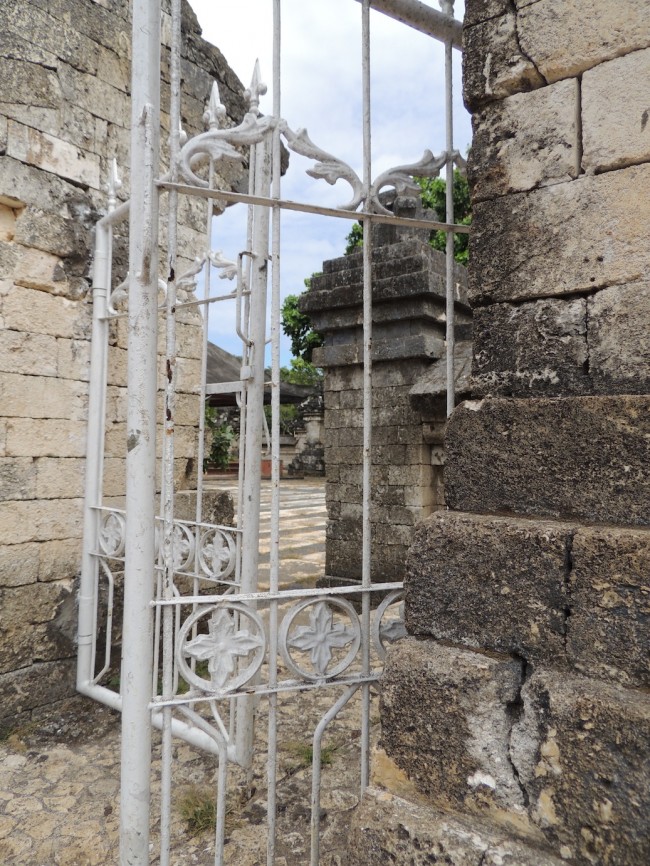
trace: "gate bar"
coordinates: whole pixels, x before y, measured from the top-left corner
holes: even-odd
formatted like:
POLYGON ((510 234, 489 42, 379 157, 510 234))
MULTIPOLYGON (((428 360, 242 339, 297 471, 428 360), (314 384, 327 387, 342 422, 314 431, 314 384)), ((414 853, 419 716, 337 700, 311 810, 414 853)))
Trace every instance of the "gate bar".
POLYGON ((427 35, 444 42, 451 42, 454 48, 462 51, 462 22, 450 18, 445 14, 417 0, 370 0, 370 7, 427 35))
POLYGON ((151 606, 155 572, 155 506, 158 279, 158 248, 157 244, 158 196, 155 179, 158 168, 158 146, 160 123, 160 0, 133 0, 132 49, 131 182, 131 214, 129 253, 130 270, 129 291, 127 449, 126 472, 126 525, 122 683, 122 702, 120 856, 122 866, 146 866, 149 861, 151 726, 150 696, 153 658, 153 620, 151 606))

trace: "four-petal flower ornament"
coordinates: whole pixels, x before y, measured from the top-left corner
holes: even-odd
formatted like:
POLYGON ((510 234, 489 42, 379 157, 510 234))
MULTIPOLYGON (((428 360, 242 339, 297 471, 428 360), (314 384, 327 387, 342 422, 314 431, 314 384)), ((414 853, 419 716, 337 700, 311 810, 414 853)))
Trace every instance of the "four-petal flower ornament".
POLYGON ((305 652, 310 651, 310 660, 316 671, 324 676, 331 660, 333 648, 344 648, 355 639, 355 631, 342 623, 334 623, 333 611, 325 601, 321 601, 313 606, 309 615, 309 625, 298 627, 292 637, 287 641, 288 646, 305 652))
POLYGON ((184 653, 200 660, 207 660, 212 686, 215 690, 222 689, 235 670, 236 657, 246 656, 251 652, 262 647, 264 642, 261 636, 253 634, 243 628, 236 631, 235 620, 229 611, 223 608, 214 610, 210 618, 208 635, 200 635, 185 644, 184 653))
POLYGON ((124 518, 115 513, 109 513, 104 519, 100 528, 99 537, 100 545, 104 553, 109 556, 117 556, 123 554, 124 542, 124 535, 125 529, 124 518))

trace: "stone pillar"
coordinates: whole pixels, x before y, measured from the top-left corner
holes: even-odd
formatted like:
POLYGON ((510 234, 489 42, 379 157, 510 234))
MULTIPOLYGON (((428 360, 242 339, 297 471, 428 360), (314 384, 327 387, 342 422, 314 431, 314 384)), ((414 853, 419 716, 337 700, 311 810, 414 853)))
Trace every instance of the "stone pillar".
MULTIPOLYGON (((646 0, 568 2, 561 0, 509 3, 468 0, 464 36, 465 100, 472 112, 475 134, 470 163, 474 219, 470 251, 469 296, 474 312, 474 399, 457 407, 446 430, 445 494, 447 507, 419 525, 409 552, 405 622, 411 636, 390 650, 382 691, 384 784, 427 801, 428 830, 415 825, 407 802, 371 793, 359 823, 376 860, 354 855, 352 863, 384 862, 395 846, 378 820, 377 810, 393 823, 401 814, 408 845, 447 853, 446 863, 589 864, 632 866, 650 861, 650 628, 650 251, 647 240, 650 211, 650 143, 647 96, 650 73, 650 17, 646 0), (526 846, 513 855, 515 837, 526 846)), ((412 863, 402 852, 390 862, 412 863)))
MULTIPOLYGON (((374 228, 373 249, 373 325, 372 570, 373 580, 390 581, 403 579, 405 558, 415 523, 443 505, 442 482, 441 429, 445 419, 444 380, 437 400, 434 380, 444 369, 445 256, 429 247, 427 230, 406 231, 388 225, 374 228)), ((363 374, 362 293, 362 252, 325 262, 322 275, 313 277, 310 290, 304 297, 302 309, 309 314, 316 329, 324 334, 324 346, 315 352, 314 361, 325 369, 324 390, 324 433, 327 508, 326 579, 347 582, 361 579, 363 374)), ((465 268, 456 268, 460 353, 465 345, 472 323, 467 305, 465 268)), ((400 215, 415 216, 415 200, 401 199, 393 207, 400 215)))

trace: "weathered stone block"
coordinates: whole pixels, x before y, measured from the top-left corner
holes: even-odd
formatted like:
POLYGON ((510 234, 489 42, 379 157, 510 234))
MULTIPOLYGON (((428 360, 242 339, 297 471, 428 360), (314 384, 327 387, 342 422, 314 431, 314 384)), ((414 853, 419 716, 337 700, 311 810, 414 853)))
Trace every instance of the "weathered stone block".
POLYGON ((529 58, 520 48, 516 14, 508 10, 505 14, 465 28, 463 32, 463 97, 468 110, 472 111, 491 101, 499 100, 517 93, 530 91, 542 86, 545 82, 529 58))
MULTIPOLYGON (((57 377, 87 382, 89 378, 90 352, 90 341, 84 340, 57 338, 56 343, 56 355, 57 377)), ((115 349, 109 348, 109 363, 115 349)))
POLYGON ((648 124, 647 90, 643 86, 650 76, 650 47, 602 64, 584 73, 582 84, 583 166, 588 171, 601 171, 650 160, 650 131, 648 124))
POLYGON ((587 299, 547 299, 521 304, 495 304, 475 310, 474 327, 473 392, 477 395, 490 394, 508 396, 556 396, 590 393, 591 381, 588 374, 589 349, 587 342, 587 299))
POLYGON ((474 653, 413 638, 405 638, 390 648, 381 686, 382 747, 393 762, 435 803, 474 810, 509 809, 525 817, 524 802, 508 753, 508 740, 512 722, 509 709, 517 702, 522 672, 520 662, 508 657, 474 653))
POLYGON ((642 240, 650 217, 650 165, 643 165, 554 185, 526 193, 520 193, 477 204, 474 209, 473 230, 471 241, 472 266, 469 270, 469 291, 472 304, 478 306, 504 301, 525 300, 539 296, 562 295, 636 281, 648 272, 648 262, 642 240))
POLYGON ((521 49, 548 82, 575 76, 605 61, 647 46, 650 42, 650 20, 645 0, 620 0, 616 5, 606 0, 583 0, 579 3, 567 3, 562 0, 541 0, 531 3, 516 0, 518 8, 517 28, 521 49))
POLYGON ((85 458, 76 458, 68 457, 60 458, 40 457, 33 462, 36 474, 36 499, 72 498, 81 498, 84 494, 84 480, 86 464, 85 458))
POLYGON ((637 692, 587 679, 540 671, 533 674, 522 690, 523 714, 513 727, 511 752, 521 783, 528 795, 530 816, 565 859, 578 864, 610 866, 630 866, 647 862, 650 858, 650 814, 647 807, 650 796, 650 703, 646 692, 637 692))
POLYGON ((438 863, 448 866, 560 866, 562 861, 539 849, 514 839, 503 829, 473 819, 469 822, 433 809, 427 805, 412 799, 403 799, 371 786, 365 791, 360 807, 354 814, 350 836, 355 842, 350 846, 347 861, 348 866, 376 866, 389 863, 393 866, 427 866, 438 863))
POLYGON ((85 432, 84 426, 76 420, 14 418, 7 422, 6 452, 8 456, 24 457, 84 457, 86 449, 85 432))
POLYGON ((648 337, 650 326, 650 282, 643 281, 624 286, 612 286, 587 299, 587 339, 589 351, 589 373, 595 391, 603 393, 650 393, 650 341, 648 337))
POLYGON ((75 693, 75 659, 38 663, 0 676, 0 715, 4 718, 14 716, 21 712, 27 712, 39 706, 43 706, 68 697, 75 693))
POLYGON ((439 511, 418 525, 409 549, 406 576, 406 622, 409 633, 419 636, 429 636, 467 646, 517 654, 532 662, 561 663, 565 655, 566 611, 568 606, 569 552, 574 527, 570 524, 439 511))
POLYGON ((445 442, 447 454, 445 473, 446 503, 455 510, 483 513, 510 513, 646 526, 650 521, 646 504, 650 495, 650 396, 623 396, 520 400, 490 399, 460 404, 449 420, 445 442))
POLYGON ((21 500, 35 498, 36 488, 36 473, 33 460, 29 457, 22 458, 2 457, 0 461, 0 501, 21 500))
POLYGON ((570 180, 579 174, 578 119, 579 92, 577 80, 569 80, 542 88, 532 93, 518 94, 487 106, 473 115, 474 136, 468 160, 468 179, 472 188, 472 199, 476 202, 506 194, 570 180))
MULTIPOLYGON (((16 331, 0 330, 0 369, 9 373, 44 376, 55 376, 57 371, 56 359, 57 355, 57 340, 51 336, 37 334, 21 333, 16 331)), ((10 416, 9 406, 3 408, 0 414, 10 416)))
POLYGON ((0 523, 3 527, 6 538, 11 539, 13 544, 17 545, 24 542, 63 539, 81 535, 82 515, 82 499, 60 499, 42 501, 34 500, 0 503, 0 523))
POLYGON ((569 660, 581 673, 624 684, 650 686, 650 641, 647 625, 650 614, 650 535, 647 530, 632 530, 601 527, 581 527, 573 538, 568 602, 570 615, 567 621, 567 651, 569 660))
POLYGON ((82 549, 81 537, 42 542, 38 547, 38 582, 46 582, 65 579, 76 578, 80 573, 82 549))
POLYGON ((87 386, 83 383, 47 376, 28 376, 10 373, 0 373, 0 414, 15 418, 36 419, 62 419, 78 421, 85 421, 87 414, 87 386))
POLYGON ((464 27, 468 27, 481 22, 504 15, 512 9, 510 0, 466 0, 465 5, 465 12, 463 22, 464 27))
POLYGON ((58 658, 68 658, 74 654, 74 626, 76 615, 72 581, 59 581, 41 585, 36 593, 32 585, 17 586, 0 589, 0 672, 4 673, 24 667, 34 660, 58 658))
POLYGON ((96 189, 100 189, 100 166, 99 157, 94 154, 86 152, 64 140, 9 120, 8 129, 8 155, 14 158, 70 180, 96 189))
POLYGON ((15 285, 10 292, 0 298, 0 312, 5 328, 19 331, 46 334, 58 337, 77 338, 89 338, 91 325, 90 310, 78 302, 54 296, 47 292, 30 289, 15 285))
POLYGON ((12 539, 4 537, 4 542, 0 549, 0 586, 8 587, 34 583, 38 580, 39 558, 39 550, 40 546, 36 543, 12 544, 6 544, 12 539))

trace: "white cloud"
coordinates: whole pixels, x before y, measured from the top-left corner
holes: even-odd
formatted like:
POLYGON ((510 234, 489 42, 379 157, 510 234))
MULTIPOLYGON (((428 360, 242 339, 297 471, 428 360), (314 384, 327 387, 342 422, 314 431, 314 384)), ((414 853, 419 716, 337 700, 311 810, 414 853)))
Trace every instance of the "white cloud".
MULTIPOLYGON (((282 115, 293 129, 306 127, 314 143, 348 162, 360 174, 362 165, 360 4, 351 0, 282 0, 282 115)), ((444 49, 439 43, 374 11, 371 15, 371 73, 374 176, 392 166, 419 161, 426 147, 437 153, 444 149, 444 49)), ((272 3, 268 0, 244 0, 216 3, 212 0, 191 0, 207 39, 217 45, 245 85, 249 83, 256 57, 260 59, 263 79, 269 84, 269 92, 261 101, 261 111, 272 111, 272 3)), ((302 290, 302 279, 321 269, 322 261, 343 253, 345 236, 352 225, 346 221, 284 213, 282 236, 282 296, 302 290)), ((304 174, 311 162, 292 153, 288 172, 282 183, 284 197, 337 206, 349 200, 349 186, 341 181, 333 188, 304 174)), ((235 217, 229 207, 227 215, 216 220, 214 244, 232 258, 244 246, 243 219, 235 217)), ((455 144, 464 153, 471 137, 469 117, 462 107, 459 52, 455 52, 455 144)), ((225 311, 211 318, 210 336, 231 351, 239 352, 237 341, 227 338, 233 330, 233 315, 225 311)), ((456 3, 456 17, 463 17, 463 3, 456 3)), ((288 346, 283 344, 283 362, 288 363, 288 346)))

